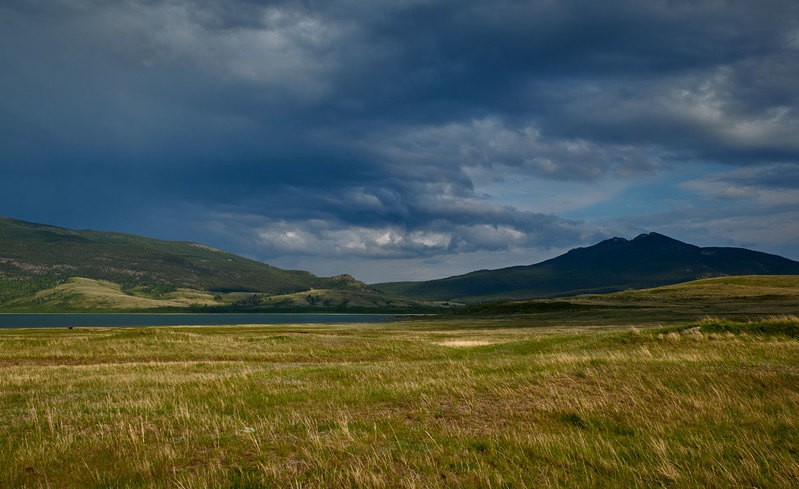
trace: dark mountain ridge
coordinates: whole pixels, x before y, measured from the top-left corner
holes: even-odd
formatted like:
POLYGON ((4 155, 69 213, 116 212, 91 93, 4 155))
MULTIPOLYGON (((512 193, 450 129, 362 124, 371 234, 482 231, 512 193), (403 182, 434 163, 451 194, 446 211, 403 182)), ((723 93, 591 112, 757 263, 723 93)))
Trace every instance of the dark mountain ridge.
POLYGON ((511 267, 495 270, 481 270, 457 276, 424 282, 375 283, 373 287, 388 293, 411 298, 424 297, 429 300, 444 300, 470 302, 558 297, 590 293, 604 293, 661 286, 705 278, 729 275, 776 275, 799 274, 799 263, 779 256, 740 248, 718 247, 697 247, 657 233, 646 233, 631 240, 615 237, 588 247, 574 249, 560 256, 532 265, 511 267))

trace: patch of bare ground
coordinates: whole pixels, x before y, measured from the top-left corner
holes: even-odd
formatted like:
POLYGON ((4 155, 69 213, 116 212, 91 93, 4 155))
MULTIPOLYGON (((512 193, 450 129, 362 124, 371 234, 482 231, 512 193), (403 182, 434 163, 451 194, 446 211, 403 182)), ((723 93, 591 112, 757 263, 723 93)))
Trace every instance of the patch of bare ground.
POLYGON ((454 339, 450 340, 447 340, 436 342, 438 345, 456 348, 465 348, 472 347, 489 345, 499 343, 499 341, 491 340, 463 339, 454 339))

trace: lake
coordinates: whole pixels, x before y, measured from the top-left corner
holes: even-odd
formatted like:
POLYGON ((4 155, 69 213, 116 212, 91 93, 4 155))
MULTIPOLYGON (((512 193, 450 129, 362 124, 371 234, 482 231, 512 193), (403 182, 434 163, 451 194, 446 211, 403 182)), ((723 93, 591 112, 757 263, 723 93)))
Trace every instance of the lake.
POLYGON ((79 327, 118 327, 194 325, 201 326, 256 324, 262 325, 275 324, 326 324, 349 323, 371 323, 387 321, 398 316, 389 314, 194 314, 57 314, 0 314, 0 328, 79 327))

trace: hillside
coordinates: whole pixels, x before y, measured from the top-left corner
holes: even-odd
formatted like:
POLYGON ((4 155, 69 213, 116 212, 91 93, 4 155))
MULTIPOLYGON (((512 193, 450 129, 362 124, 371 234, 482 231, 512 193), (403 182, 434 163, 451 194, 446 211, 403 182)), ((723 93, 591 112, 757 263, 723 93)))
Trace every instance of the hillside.
POLYGON ((502 318, 516 322, 533 321, 539 325, 558 325, 562 326, 614 324, 657 325, 696 321, 709 317, 722 317, 745 321, 750 319, 777 316, 799 316, 799 275, 750 275, 712 278, 653 288, 602 294, 557 298, 477 304, 454 311, 449 317, 478 317, 498 319, 502 318))
POLYGON ((481 271, 429 282, 386 283, 369 286, 348 275, 320 278, 306 271, 285 270, 196 243, 164 241, 121 233, 75 230, 0 218, 0 311, 58 311, 135 310, 203 308, 230 311, 306 310, 434 310, 443 306, 606 293, 655 287, 705 278, 733 275, 799 275, 799 263, 774 255, 738 248, 701 248, 654 233, 641 235, 632 240, 614 238, 586 248, 577 248, 561 256, 533 265, 481 271))
MULTIPOLYGON (((0 218, 0 308, 6 310, 90 310, 97 309, 118 310, 199 306, 219 306, 226 307, 251 306, 251 297, 283 296, 314 290, 317 296, 335 295, 337 307, 345 307, 351 302, 363 307, 380 307, 390 301, 384 294, 347 275, 325 278, 303 271, 285 270, 196 243, 164 241, 122 233, 91 231, 80 231, 4 218, 0 218), (349 293, 358 300, 348 301, 349 293)), ((303 307, 318 309, 334 303, 310 300, 303 303, 303 307)))
POLYGON ((557 257, 534 265, 513 267, 495 270, 483 270, 443 279, 424 282, 375 283, 372 287, 390 294, 413 298, 423 297, 430 300, 460 301, 470 303, 525 299, 561 297, 583 294, 607 293, 632 289, 640 289, 684 282, 705 278, 732 275, 776 275, 799 274, 799 262, 774 255, 740 248, 714 247, 698 247, 655 233, 641 235, 632 240, 613 238, 585 248, 577 248, 557 257))

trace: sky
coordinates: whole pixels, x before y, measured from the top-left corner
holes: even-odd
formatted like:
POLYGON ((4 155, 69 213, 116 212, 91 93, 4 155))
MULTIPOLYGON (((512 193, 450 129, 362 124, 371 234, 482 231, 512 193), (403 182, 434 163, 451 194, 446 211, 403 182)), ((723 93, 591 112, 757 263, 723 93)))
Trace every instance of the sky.
POLYGON ((72 228, 122 231, 163 239, 201 242, 278 266, 328 275, 348 273, 368 282, 432 279, 482 269, 535 263, 612 236, 632 237, 653 230, 700 246, 741 246, 799 259, 799 3, 794 0, 562 0, 306 0, 302 1, 218 0, 4 0, 0 5, 0 215, 72 228))

